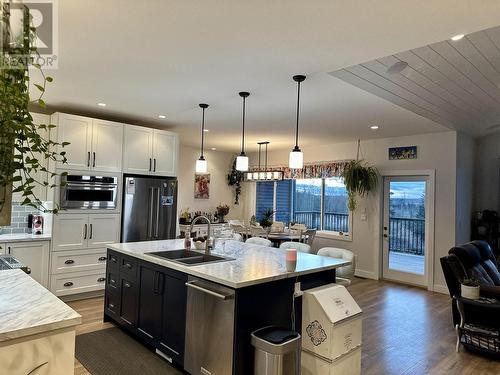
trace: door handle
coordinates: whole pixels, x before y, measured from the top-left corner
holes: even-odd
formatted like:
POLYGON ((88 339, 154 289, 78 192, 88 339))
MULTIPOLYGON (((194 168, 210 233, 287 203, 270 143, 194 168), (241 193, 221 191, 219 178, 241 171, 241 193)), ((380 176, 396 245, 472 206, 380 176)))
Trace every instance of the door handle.
POLYGON ((88 153, 87 167, 90 167, 90 150, 88 153))
POLYGON ((92 239, 93 233, 93 225, 91 222, 90 226, 90 230, 89 239, 92 239))
POLYGON ((234 298, 234 294, 227 294, 229 295, 222 294, 212 290, 204 288, 198 285, 196 285, 196 281, 195 280, 184 283, 186 286, 211 295, 217 298, 224 300, 228 300, 234 298))
POLYGON ((96 165, 96 154, 97 153, 93 152, 93 167, 97 166, 96 165))
POLYGON ((152 239, 153 225, 153 208, 154 192, 154 188, 149 188, 150 190, 149 209, 149 213, 148 232, 148 238, 152 239))
POLYGON ((160 202, 160 198, 161 190, 162 189, 158 188, 158 194, 156 206, 156 220, 155 233, 155 237, 158 238, 159 230, 159 220, 160 202))
POLYGON ((84 239, 87 239, 87 224, 85 224, 84 227, 84 239))
POLYGON ((154 163, 153 171, 156 172, 156 158, 153 159, 154 163))

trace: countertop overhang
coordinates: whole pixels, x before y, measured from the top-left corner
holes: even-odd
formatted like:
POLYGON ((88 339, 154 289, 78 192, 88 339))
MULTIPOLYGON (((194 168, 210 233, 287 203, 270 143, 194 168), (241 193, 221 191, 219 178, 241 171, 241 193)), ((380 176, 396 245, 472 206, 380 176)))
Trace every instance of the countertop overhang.
POLYGON ((51 235, 49 234, 44 234, 38 235, 32 234, 21 233, 17 234, 0 234, 0 243, 20 242, 39 241, 50 241, 51 239, 51 235))
POLYGON ((49 332, 54 330, 76 326, 81 323, 81 316, 24 272, 18 269, 8 270, 0 271, 0 342, 4 342, 10 340, 32 335, 49 332))
POLYGON ((235 289, 276 280, 290 278, 307 274, 336 269, 350 264, 350 262, 338 259, 298 252, 296 269, 292 272, 286 272, 285 250, 229 240, 219 244, 211 253, 212 254, 235 259, 226 261, 189 266, 157 257, 148 253, 160 251, 167 251, 183 249, 184 240, 177 240, 147 241, 142 242, 120 243, 111 244, 106 247, 112 250, 194 276, 218 283, 235 289))

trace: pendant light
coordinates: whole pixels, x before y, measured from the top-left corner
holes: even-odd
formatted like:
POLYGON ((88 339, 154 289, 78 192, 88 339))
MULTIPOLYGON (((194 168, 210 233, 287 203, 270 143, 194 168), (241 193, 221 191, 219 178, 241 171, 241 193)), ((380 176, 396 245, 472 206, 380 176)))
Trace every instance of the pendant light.
POLYGON ((207 162, 204 157, 204 144, 205 122, 205 109, 208 108, 208 104, 199 104, 199 107, 202 108, 202 117, 201 138, 201 154, 199 158, 196 162, 196 173, 207 173, 207 162))
POLYGON ((249 159, 246 155, 244 150, 245 144, 245 118, 246 102, 246 98, 251 94, 248 92, 239 92, 239 96, 243 98, 242 121, 242 132, 241 151, 240 155, 236 159, 236 170, 243 172, 248 171, 249 163, 249 159))
POLYGON ((307 77, 303 75, 296 75, 292 77, 294 81, 297 82, 297 105, 296 122, 295 145, 289 156, 289 167, 292 169, 299 169, 303 168, 303 154, 298 145, 299 125, 300 100, 300 85, 307 77))

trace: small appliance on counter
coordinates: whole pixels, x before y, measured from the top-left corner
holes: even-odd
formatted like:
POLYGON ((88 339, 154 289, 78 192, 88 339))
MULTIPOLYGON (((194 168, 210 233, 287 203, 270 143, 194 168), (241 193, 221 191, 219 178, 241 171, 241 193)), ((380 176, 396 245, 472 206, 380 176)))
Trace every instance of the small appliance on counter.
POLYGON ((44 219, 42 215, 33 215, 32 218, 32 234, 36 235, 40 235, 43 234, 43 221, 44 219))
POLYGON ((1 254, 0 257, 0 271, 5 270, 16 269, 20 269, 24 271, 25 273, 30 274, 31 272, 30 268, 24 265, 18 260, 12 256, 8 254, 1 254))
POLYGON ((331 284, 304 291, 302 306, 302 354, 301 359, 302 375, 359 375, 361 371, 362 318, 362 310, 344 286, 336 284, 331 284))

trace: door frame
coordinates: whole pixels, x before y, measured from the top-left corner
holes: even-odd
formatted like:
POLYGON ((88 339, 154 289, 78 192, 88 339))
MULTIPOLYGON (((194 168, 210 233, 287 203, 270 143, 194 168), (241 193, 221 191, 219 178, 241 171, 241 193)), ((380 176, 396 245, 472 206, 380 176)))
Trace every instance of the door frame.
POLYGON ((425 170, 380 170, 379 172, 381 177, 379 182, 381 187, 379 201, 379 239, 378 250, 375 255, 375 259, 377 266, 378 279, 381 279, 383 275, 383 236, 384 214, 384 177, 422 176, 428 178, 427 194, 429 195, 428 202, 428 207, 426 207, 426 217, 430 220, 426 220, 426 232, 427 234, 425 262, 426 284, 428 290, 432 292, 434 283, 434 274, 435 234, 435 176, 436 172, 435 169, 429 169, 425 170))

